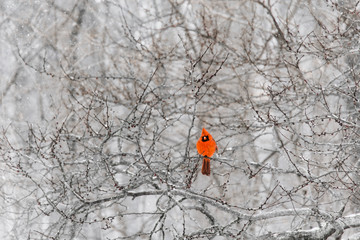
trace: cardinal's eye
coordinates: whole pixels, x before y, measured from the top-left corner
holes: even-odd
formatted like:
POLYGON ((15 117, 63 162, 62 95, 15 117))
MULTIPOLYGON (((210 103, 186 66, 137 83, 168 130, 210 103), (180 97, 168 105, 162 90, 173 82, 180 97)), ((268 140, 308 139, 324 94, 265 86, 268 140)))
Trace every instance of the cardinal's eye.
POLYGON ((209 141, 209 137, 207 136, 203 136, 202 139, 203 142, 209 141))

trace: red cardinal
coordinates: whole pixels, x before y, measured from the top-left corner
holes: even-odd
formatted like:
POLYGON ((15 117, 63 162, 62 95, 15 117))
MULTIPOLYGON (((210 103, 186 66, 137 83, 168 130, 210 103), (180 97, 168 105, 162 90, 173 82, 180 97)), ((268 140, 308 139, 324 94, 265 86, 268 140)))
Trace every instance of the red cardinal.
POLYGON ((211 157, 215 152, 218 149, 215 141, 205 128, 204 129, 203 127, 201 136, 196 145, 198 152, 200 155, 204 156, 202 168, 201 170, 202 174, 209 176, 210 174, 210 159, 207 157, 211 157))

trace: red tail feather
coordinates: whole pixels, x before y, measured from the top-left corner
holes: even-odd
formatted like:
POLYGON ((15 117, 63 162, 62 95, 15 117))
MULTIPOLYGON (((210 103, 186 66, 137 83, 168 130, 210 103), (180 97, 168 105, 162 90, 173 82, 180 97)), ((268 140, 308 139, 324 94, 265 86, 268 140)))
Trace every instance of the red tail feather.
POLYGON ((201 171, 203 175, 205 175, 209 176, 210 174, 210 159, 208 158, 204 158, 203 161, 202 167, 201 171))

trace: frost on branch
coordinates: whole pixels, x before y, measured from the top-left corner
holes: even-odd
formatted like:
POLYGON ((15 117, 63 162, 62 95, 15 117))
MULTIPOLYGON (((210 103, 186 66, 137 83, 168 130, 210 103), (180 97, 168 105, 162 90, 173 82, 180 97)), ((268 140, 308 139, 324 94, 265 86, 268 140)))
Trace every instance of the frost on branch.
POLYGON ((0 239, 272 239, 357 239, 359 224, 359 119, 359 4, 353 1, 219 1, 77 1, 0 2, 1 64, 2 79, 0 99, 1 112, 0 163, 1 170, 0 239), (203 127, 210 131, 219 149, 211 158, 211 173, 210 177, 200 174, 202 157, 197 154, 196 143, 203 127))

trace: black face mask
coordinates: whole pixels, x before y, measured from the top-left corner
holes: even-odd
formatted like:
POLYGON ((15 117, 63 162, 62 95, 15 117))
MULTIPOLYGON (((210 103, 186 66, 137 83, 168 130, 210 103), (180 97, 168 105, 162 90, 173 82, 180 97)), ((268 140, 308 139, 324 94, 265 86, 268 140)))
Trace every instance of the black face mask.
POLYGON ((209 137, 207 136, 202 136, 202 142, 206 142, 209 141, 209 137))

